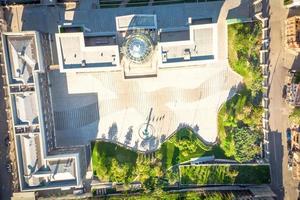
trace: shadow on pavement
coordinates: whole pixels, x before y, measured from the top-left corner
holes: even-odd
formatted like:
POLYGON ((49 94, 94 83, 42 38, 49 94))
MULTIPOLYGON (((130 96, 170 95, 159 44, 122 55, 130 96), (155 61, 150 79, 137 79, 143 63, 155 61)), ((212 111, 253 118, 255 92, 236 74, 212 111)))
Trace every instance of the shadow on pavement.
POLYGON ((271 186, 272 190, 276 193, 277 197, 278 200, 284 199, 283 175, 283 165, 282 167, 283 159, 283 153, 284 151, 282 143, 282 133, 281 133, 276 130, 277 131, 273 131, 269 132, 269 137, 268 135, 269 141, 269 147, 270 157, 269 157, 271 172, 271 186))
POLYGON ((293 61, 292 66, 291 64, 291 69, 298 71, 300 71, 300 57, 298 54, 298 57, 297 55, 293 61))

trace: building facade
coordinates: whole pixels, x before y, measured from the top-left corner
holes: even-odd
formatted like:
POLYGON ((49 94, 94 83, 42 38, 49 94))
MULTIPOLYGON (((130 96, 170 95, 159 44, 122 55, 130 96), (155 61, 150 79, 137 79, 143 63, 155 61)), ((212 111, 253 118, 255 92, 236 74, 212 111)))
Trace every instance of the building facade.
POLYGON ((300 17, 298 16, 294 16, 289 18, 286 20, 286 44, 288 48, 298 51, 300 50, 300 17))

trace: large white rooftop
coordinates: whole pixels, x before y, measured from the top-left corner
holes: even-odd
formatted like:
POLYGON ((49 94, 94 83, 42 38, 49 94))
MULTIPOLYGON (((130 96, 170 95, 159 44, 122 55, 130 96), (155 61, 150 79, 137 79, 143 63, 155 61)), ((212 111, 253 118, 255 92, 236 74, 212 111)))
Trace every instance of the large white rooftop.
POLYGON ((97 70, 97 68, 101 68, 101 71, 111 67, 114 69, 118 67, 119 63, 119 50, 117 45, 110 44, 109 42, 102 44, 96 43, 93 47, 92 44, 86 45, 84 36, 82 32, 77 33, 68 33, 56 34, 56 38, 58 50, 59 61, 61 71, 67 70, 71 71, 74 70, 78 71, 87 69, 92 71, 93 70, 97 70))

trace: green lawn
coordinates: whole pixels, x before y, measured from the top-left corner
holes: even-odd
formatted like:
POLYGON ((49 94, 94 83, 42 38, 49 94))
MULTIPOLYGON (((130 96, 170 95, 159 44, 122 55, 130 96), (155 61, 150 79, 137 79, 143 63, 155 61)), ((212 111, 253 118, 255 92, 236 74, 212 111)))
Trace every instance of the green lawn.
POLYGON ((266 184, 270 183, 270 171, 268 165, 236 165, 232 166, 228 165, 212 165, 208 166, 207 165, 203 166, 183 166, 180 168, 181 176, 181 184, 195 184, 199 185, 216 184, 266 184))
POLYGON ((284 5, 288 5, 294 2, 292 1, 294 0, 284 0, 284 5))

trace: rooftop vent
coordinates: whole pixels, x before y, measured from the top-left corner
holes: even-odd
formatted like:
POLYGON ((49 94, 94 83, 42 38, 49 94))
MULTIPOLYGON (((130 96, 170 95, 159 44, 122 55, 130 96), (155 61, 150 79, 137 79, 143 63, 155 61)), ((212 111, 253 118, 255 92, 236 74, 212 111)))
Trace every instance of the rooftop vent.
POLYGON ((81 67, 86 67, 86 60, 82 60, 81 65, 81 67))

